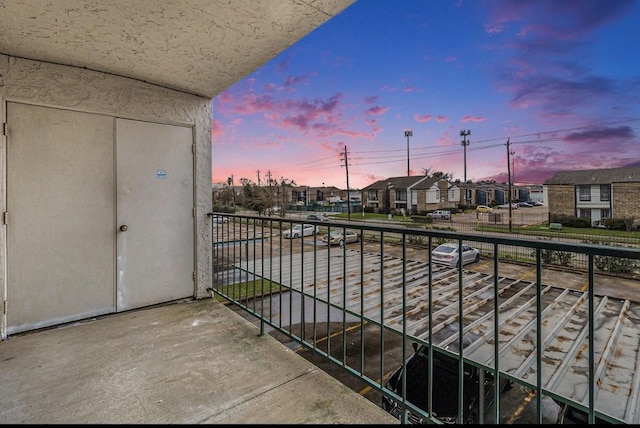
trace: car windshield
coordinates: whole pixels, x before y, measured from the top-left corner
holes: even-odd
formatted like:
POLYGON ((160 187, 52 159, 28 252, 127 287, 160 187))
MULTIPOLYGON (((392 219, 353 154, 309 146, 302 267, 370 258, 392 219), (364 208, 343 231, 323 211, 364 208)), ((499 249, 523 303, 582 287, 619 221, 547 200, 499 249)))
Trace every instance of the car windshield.
POLYGON ((330 232, 330 235, 334 237, 339 236, 343 235, 342 234, 342 231, 336 230, 330 232))
POLYGON ((443 246, 439 246, 433 251, 437 252, 442 253, 451 253, 455 251, 455 248, 450 246, 446 246, 442 245, 443 246))

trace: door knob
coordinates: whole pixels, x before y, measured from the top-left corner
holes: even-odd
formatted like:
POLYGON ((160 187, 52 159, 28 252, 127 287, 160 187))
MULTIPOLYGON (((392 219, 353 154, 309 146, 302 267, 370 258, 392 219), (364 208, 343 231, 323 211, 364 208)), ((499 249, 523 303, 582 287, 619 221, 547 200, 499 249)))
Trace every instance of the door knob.
POLYGON ((120 231, 124 231, 123 232, 128 230, 128 226, 126 225, 121 225, 120 227, 120 231))

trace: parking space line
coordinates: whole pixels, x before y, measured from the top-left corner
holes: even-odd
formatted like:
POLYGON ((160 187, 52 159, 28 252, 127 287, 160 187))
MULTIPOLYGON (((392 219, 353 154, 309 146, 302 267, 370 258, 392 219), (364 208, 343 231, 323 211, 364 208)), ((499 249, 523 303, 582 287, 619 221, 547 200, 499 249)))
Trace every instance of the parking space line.
POLYGON ((535 270, 537 269, 533 269, 528 272, 527 272, 520 277, 520 280, 524 280, 526 278, 530 276, 537 271, 535 270))
POLYGON ((513 424, 516 419, 518 418, 533 399, 536 395, 535 391, 531 391, 528 395, 529 396, 525 397, 521 405, 516 409, 515 410, 509 419, 504 423, 507 424, 513 424))
MULTIPOLYGON (((324 341, 328 339, 328 338, 332 338, 337 336, 343 334, 343 330, 340 330, 336 332, 327 337, 327 336, 321 338, 316 340, 316 344, 324 341)), ((358 329, 362 326, 364 326, 369 323, 367 322, 369 321, 364 321, 363 323, 357 324, 348 328, 344 330, 345 333, 354 330, 358 329)), ((308 349, 307 347, 300 345, 293 351, 296 352, 308 349)))

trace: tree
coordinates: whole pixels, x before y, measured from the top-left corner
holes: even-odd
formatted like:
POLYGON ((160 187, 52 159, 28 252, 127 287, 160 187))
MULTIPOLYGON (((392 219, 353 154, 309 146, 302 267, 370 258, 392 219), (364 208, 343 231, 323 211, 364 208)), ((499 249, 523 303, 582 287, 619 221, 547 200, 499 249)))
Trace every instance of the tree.
POLYGON ((430 168, 423 168, 423 175, 433 178, 443 179, 447 180, 452 181, 454 176, 452 172, 447 172, 447 173, 440 171, 433 171, 432 173, 432 167, 428 167, 430 168))
POLYGON ((258 186, 249 179, 243 178, 240 180, 243 187, 244 204, 245 208, 255 211, 260 215, 265 214, 272 215, 274 208, 281 202, 280 211, 280 216, 284 217, 286 213, 286 208, 290 200, 290 188, 296 185, 294 181, 286 179, 282 177, 279 182, 274 179, 268 179, 266 186, 258 186))
POLYGON ((286 208, 289 204, 291 200, 291 188, 297 184, 292 180, 285 179, 284 177, 281 177, 279 185, 281 190, 282 204, 280 208, 280 216, 284 218, 286 214, 286 208))
POLYGON ((256 211, 260 216, 265 211, 266 207, 265 200, 262 188, 258 186, 250 180, 243 178, 241 182, 243 186, 242 190, 244 198, 244 204, 245 208, 251 210, 256 211))

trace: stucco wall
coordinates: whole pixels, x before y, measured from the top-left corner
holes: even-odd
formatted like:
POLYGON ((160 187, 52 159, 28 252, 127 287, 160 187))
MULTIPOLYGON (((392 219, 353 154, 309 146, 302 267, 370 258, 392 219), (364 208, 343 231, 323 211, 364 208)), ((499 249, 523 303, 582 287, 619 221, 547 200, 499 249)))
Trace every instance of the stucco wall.
MULTIPOLYGON (((211 100, 156 86, 132 79, 76 68, 0 55, 0 113, 2 121, 6 121, 6 102, 11 101, 97 113, 131 119, 178 125, 189 125, 193 127, 195 142, 196 229, 197 297, 208 296, 207 288, 211 283, 211 226, 207 214, 211 209, 211 100)), ((6 301, 6 228, 2 227, 0 233, 0 301, 6 301)), ((0 201, 4 213, 6 196, 6 139, 3 134, 0 138, 3 147, 0 151, 0 201)), ((4 331, 4 326, 0 323, 0 330, 4 331)))

